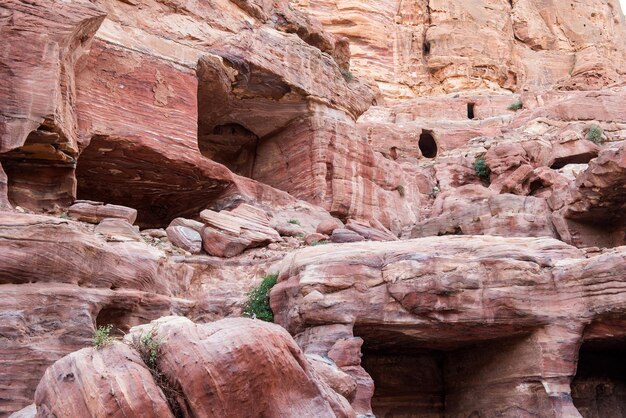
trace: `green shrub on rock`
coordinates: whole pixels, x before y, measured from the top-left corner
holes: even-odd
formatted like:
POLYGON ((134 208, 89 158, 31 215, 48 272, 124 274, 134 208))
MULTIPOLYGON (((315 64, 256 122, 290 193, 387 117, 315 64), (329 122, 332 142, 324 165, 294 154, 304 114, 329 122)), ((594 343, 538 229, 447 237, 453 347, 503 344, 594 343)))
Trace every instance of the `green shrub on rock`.
POLYGON ((96 349, 99 349, 105 347, 113 342, 114 339, 110 335, 112 328, 111 324, 106 326, 99 326, 95 332, 93 340, 93 344, 96 349))
POLYGON ((473 166, 474 166, 474 169, 477 176, 484 180, 489 180, 491 172, 491 171, 487 164, 485 159, 481 157, 475 159, 473 166))
POLYGON ((588 132, 587 137, 587 139, 595 143, 595 144, 599 144, 602 143, 602 136, 603 138, 604 131, 600 126, 596 125, 592 125, 588 132))
POLYGON ((508 109, 512 111, 517 111, 522 109, 523 107, 523 103, 521 100, 517 100, 519 101, 514 102, 509 105, 508 109))
POLYGON ((248 297, 243 310, 244 315, 249 317, 258 319, 269 322, 273 322, 274 316, 269 303, 269 294, 274 285, 277 284, 278 274, 270 274, 272 275, 267 275, 263 278, 261 283, 258 287, 254 288, 248 293, 248 297))

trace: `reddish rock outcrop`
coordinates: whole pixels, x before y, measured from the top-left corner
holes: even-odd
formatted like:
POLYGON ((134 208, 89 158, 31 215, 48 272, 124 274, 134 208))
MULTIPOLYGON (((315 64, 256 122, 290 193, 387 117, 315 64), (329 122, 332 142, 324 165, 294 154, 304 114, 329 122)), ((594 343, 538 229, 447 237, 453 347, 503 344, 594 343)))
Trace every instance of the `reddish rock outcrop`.
POLYGON ((427 416, 441 414, 466 415, 474 411, 486 416, 502 416, 507 410, 546 416, 578 416, 570 394, 570 385, 575 375, 579 347, 611 339, 618 344, 621 332, 612 337, 591 334, 592 324, 608 323, 625 312, 624 273, 626 258, 623 247, 587 258, 584 252, 552 239, 477 237, 444 237, 399 242, 329 245, 303 250, 288 255, 276 268, 281 274, 278 285, 272 290, 271 301, 277 321, 293 333, 305 351, 333 358, 344 371, 357 379, 359 386, 353 406, 358 413, 369 414, 369 398, 375 413, 406 413, 427 416), (362 343, 363 361, 351 362, 362 343), (412 370, 406 374, 390 374, 393 369, 412 370), (366 371, 374 378, 375 391, 366 376, 366 371))
MULTIPOLYGON (((0 193, 0 354, 0 417, 32 404, 35 387, 47 367, 67 354, 87 346, 96 327, 110 323, 116 336, 164 315, 185 315, 197 324, 181 318, 158 322, 167 336, 163 373, 186 388, 181 408, 190 416, 238 411, 243 415, 369 416, 461 416, 610 417, 624 415, 622 369, 615 366, 626 354, 624 282, 625 260, 626 23, 616 0, 561 2, 549 0, 423 0, 374 2, 362 0, 0 0, 0 193), (294 335, 302 351, 278 327, 247 321, 207 322, 240 315, 246 294, 271 272, 282 273, 271 299, 276 320, 294 335), (199 357, 213 366, 197 367, 199 357), (200 390, 208 381, 213 391, 200 390)), ((132 412, 152 398, 144 414, 166 415, 161 396, 127 347, 116 346, 111 353, 82 350, 56 364, 90 378, 93 390, 78 384, 53 367, 42 382, 40 415, 93 416, 132 412), (108 364, 111 374, 96 371, 108 364)))
POLYGON ((436 198, 428 219, 417 224, 411 234, 413 238, 437 235, 463 235, 522 236, 536 237, 547 236, 558 238, 551 219, 551 212, 546 200, 542 198, 521 196, 510 194, 497 194, 480 185, 466 185, 450 191, 440 193, 436 198))
MULTIPOLYGON (((211 324, 197 325, 183 317, 156 322, 158 335, 164 342, 158 365, 159 371, 173 384, 181 389, 185 402, 180 408, 195 416, 219 415, 224 416, 245 416, 249 414, 274 417, 303 415, 348 417, 354 415, 347 401, 335 393, 315 375, 312 368, 288 333, 278 326, 245 319, 235 319, 219 321, 211 324), (235 367, 225 369, 218 375, 210 371, 228 362, 235 367), (236 364, 230 363, 233 358, 241 359, 236 364), (207 381, 212 390, 206 389, 207 381)), ((149 325, 132 330, 131 337, 149 331, 149 325)))
POLYGON ((626 146, 622 145, 616 148, 609 148, 601 152, 598 157, 590 162, 588 168, 576 178, 576 187, 567 197, 562 208, 555 215, 555 224, 562 239, 574 245, 581 246, 614 247, 626 244, 626 192, 624 187, 626 179, 626 146))
POLYGON ((0 63, 0 160, 8 176, 9 196, 14 204, 30 208, 54 209, 69 205, 75 195, 76 184, 72 174, 78 152, 75 70, 76 61, 88 50, 91 39, 105 17, 105 13, 91 2, 83 0, 68 2, 54 2, 54 6, 18 0, 10 0, 0 3, 0 33, 4 46, 0 63))
POLYGON ((492 0, 469 2, 442 0, 434 2, 397 0, 375 4, 352 0, 296 0, 295 5, 321 20, 325 28, 350 40, 352 51, 351 68, 355 74, 375 79, 386 96, 392 99, 401 99, 427 94, 483 88, 493 90, 517 90, 538 88, 561 83, 563 88, 594 89, 609 85, 619 79, 624 64, 625 32, 624 18, 617 1, 598 0, 572 6, 565 3, 527 0, 509 3, 492 0))
POLYGON ((48 368, 39 384, 35 397, 37 408, 37 417, 114 417, 144 416, 149 417, 173 417, 164 394, 154 381, 151 374, 136 351, 121 342, 114 342, 101 348, 86 348, 64 357, 48 368))

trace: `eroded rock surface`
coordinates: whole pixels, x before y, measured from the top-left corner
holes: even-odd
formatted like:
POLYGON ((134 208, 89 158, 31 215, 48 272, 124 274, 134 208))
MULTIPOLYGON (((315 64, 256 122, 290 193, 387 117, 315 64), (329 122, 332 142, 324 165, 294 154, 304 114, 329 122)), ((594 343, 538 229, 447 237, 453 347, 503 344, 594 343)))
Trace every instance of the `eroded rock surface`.
POLYGON ((624 16, 617 1, 594 1, 573 4, 554 1, 544 2, 533 0, 510 2, 487 0, 468 2, 453 0, 426 1, 422 0, 405 1, 397 0, 376 4, 353 0, 296 0, 294 5, 318 18, 329 31, 349 38, 352 49, 352 70, 356 75, 374 78, 388 98, 398 99, 427 94, 483 88, 494 90, 515 90, 530 89, 561 82, 564 88, 574 89, 595 88, 612 84, 623 72, 625 40, 624 16))
POLYGON ((234 417, 255 416, 278 417, 312 415, 318 417, 356 417, 347 400, 333 391, 324 381, 332 377, 320 378, 290 335, 279 326, 247 319, 231 319, 200 325, 180 317, 166 317, 145 326, 133 328, 125 338, 130 347, 117 341, 99 349, 87 348, 64 357, 47 370, 36 391, 37 416, 73 417, 78 416, 106 417, 113 416, 139 417, 144 416, 230 416, 234 417), (237 358, 236 366, 225 368, 224 364, 230 363, 237 358), (149 354, 152 347, 156 350, 153 363, 149 354), (157 345, 146 346, 147 337, 157 345))
POLYGON ((467 415, 474 411, 486 416, 500 416, 511 410, 545 416, 577 413, 570 396, 570 384, 576 373, 577 355, 580 345, 612 340, 618 345, 624 332, 612 336, 589 333, 596 324, 609 323, 626 310, 625 287, 626 255, 624 246, 594 256, 549 238, 509 238, 469 236, 429 238, 398 242, 376 243, 330 244, 292 253, 274 268, 281 273, 278 285, 272 290, 271 301, 277 322, 294 334, 305 351, 332 359, 359 383, 353 406, 358 413, 405 413, 411 416, 467 415), (413 370, 405 376, 400 370, 413 370))
MULTIPOLYGON (((28 406, 45 369, 67 354, 90 345, 95 328, 110 324, 116 336, 167 314, 189 317, 163 323, 172 344, 184 328, 187 344, 171 345, 164 371, 188 387, 193 403, 182 410, 258 412, 266 416, 369 416, 468 416, 603 417, 624 415, 624 385, 614 364, 624 357, 624 297, 626 90, 626 22, 616 0, 569 2, 538 0, 423 0, 374 2, 362 0, 0 0, 0 319, 0 417, 28 406), (292 333, 304 353, 278 328, 255 323, 261 341, 237 321, 219 325, 206 323, 241 314, 246 295, 271 272, 282 273, 271 300, 276 320, 292 333), (206 383, 206 370, 192 363, 196 374, 180 370, 193 355, 215 365, 224 381, 212 387, 227 394, 220 400, 200 390, 191 375, 206 383), (240 351, 218 344, 220 334, 241 344, 240 351), (261 386, 271 388, 271 398, 260 398, 261 386), (250 390, 236 394, 226 381, 250 390)), ((59 362, 97 382, 74 392, 65 404, 56 394, 77 381, 60 380, 55 368, 42 381, 40 414, 99 415, 167 412, 139 363, 118 344, 109 360, 92 350, 80 351, 59 362), (121 366, 102 378, 116 388, 111 398, 95 370, 111 361, 121 366), (155 400, 143 412, 146 397, 155 400)), ((19 414, 33 416, 32 406, 19 414)))

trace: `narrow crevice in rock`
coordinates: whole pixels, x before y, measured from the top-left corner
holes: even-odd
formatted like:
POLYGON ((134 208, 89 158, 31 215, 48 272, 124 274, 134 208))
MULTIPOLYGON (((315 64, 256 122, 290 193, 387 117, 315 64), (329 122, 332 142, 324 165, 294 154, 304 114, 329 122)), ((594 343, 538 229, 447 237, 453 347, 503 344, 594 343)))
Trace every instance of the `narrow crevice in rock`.
POLYGON ((564 157, 556 158, 550 168, 557 170, 571 164, 588 164, 592 159, 597 157, 597 153, 592 152, 590 153, 582 153, 564 157))

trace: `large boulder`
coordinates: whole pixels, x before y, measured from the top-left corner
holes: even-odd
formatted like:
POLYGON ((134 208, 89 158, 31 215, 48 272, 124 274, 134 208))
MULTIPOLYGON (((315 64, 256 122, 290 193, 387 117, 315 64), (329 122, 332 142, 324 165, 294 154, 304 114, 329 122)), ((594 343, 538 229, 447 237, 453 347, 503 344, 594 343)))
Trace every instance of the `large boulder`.
POLYGON ((290 335, 279 326, 256 320, 242 319, 227 319, 207 324, 195 324, 184 317, 162 319, 141 327, 134 328, 128 338, 135 338, 150 331, 154 326, 163 342, 161 353, 157 365, 160 372, 176 387, 180 388, 186 403, 180 407, 192 416, 250 416, 285 417, 306 415, 324 417, 351 417, 353 413, 346 400, 338 395, 319 379, 290 335))
POLYGON ((313 366, 288 333, 277 325, 249 319, 229 319, 207 324, 195 324, 184 317, 164 317, 149 324, 135 327, 125 336, 126 344, 115 342, 99 348, 87 348, 71 354, 59 360, 47 370, 38 387, 35 398, 38 417, 72 418, 81 416, 102 417, 165 417, 176 416, 205 417, 248 417, 253 416, 276 417, 355 417, 354 412, 346 399, 332 390, 327 381, 347 396, 353 396, 356 385, 349 376, 327 364, 313 366), (321 378, 315 370, 323 370, 321 378))
POLYGON ((115 342, 100 348, 85 348, 65 356, 47 369, 38 386, 35 396, 35 402, 37 406, 37 417, 55 417, 59 418, 80 417, 104 418, 111 417, 173 417, 164 394, 143 362, 138 352, 120 342, 115 342))
POLYGON ((204 227, 200 230, 205 251, 211 255, 222 257, 232 257, 237 255, 249 248, 256 247, 283 240, 277 231, 263 223, 256 220, 252 220, 248 217, 242 216, 235 212, 221 211, 220 213, 206 209, 200 213, 200 217, 205 223, 204 227))

